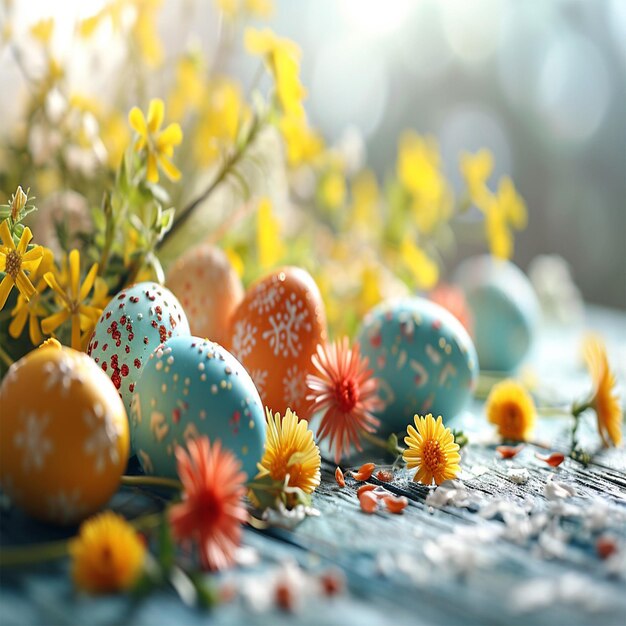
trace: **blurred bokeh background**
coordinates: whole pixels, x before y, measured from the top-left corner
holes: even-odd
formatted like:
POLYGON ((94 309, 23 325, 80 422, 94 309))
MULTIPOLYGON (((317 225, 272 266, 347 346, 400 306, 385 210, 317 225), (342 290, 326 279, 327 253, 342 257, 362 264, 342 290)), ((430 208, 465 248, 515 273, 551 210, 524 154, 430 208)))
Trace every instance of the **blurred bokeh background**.
MULTIPOLYGON (((311 121, 331 141, 361 137, 368 163, 381 175, 393 168, 399 135, 407 127, 438 138, 449 177, 460 187, 458 153, 486 146, 495 154, 493 180, 510 173, 529 208, 529 227, 519 235, 513 260, 525 270, 537 254, 554 253, 564 256, 587 301, 626 309, 626 0, 559 0, 523 2, 511 0, 275 0, 272 27, 277 33, 295 40, 302 49, 302 80, 310 93, 306 105, 311 121)), ((165 0, 158 24, 169 54, 194 43, 211 55, 222 25, 214 1, 165 0)), ((58 45, 63 46, 63 27, 70 33, 76 20, 88 16, 104 4, 98 0, 31 0, 17 4, 20 17, 26 22, 50 15, 56 17, 58 45)), ((250 83, 259 63, 237 50, 228 59, 227 71, 250 83)), ((0 76, 6 94, 16 93, 19 74, 5 56, 0 65, 0 76)), ((0 103, 3 126, 14 112, 15 102, 5 96, 0 103)), ((456 255, 461 259, 480 248, 461 238, 456 255)), ((106 84, 98 85, 102 96, 106 98, 106 84)), ((98 80, 91 73, 84 80, 98 80)))

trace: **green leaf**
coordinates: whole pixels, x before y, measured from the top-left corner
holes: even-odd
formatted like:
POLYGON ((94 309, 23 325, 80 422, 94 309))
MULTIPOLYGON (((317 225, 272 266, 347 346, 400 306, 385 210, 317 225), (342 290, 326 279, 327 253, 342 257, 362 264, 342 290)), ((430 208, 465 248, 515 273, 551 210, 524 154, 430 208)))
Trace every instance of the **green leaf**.
POLYGON ((158 561, 163 571, 167 573, 171 572, 175 562, 175 546, 171 534, 171 530, 166 518, 164 518, 159 528, 157 549, 158 561))
POLYGON ((219 601, 217 590, 215 588, 205 576, 197 572, 189 573, 189 577, 195 588, 197 594, 197 598, 196 600, 199 608, 205 609, 209 609, 217 605, 219 601))

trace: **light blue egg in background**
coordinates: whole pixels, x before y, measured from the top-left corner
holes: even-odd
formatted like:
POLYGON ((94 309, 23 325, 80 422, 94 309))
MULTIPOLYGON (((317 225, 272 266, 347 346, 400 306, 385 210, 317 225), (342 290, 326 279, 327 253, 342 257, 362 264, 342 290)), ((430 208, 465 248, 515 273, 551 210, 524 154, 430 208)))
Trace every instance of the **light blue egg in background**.
POLYGON ((184 445, 187 439, 207 435, 211 441, 219 439, 225 448, 230 449, 242 463, 242 468, 251 480, 257 473, 257 463, 261 460, 265 438, 265 418, 260 396, 252 380, 241 364, 223 347, 208 340, 192 337, 177 337, 169 340, 153 352, 144 367, 135 388, 130 418, 133 446, 144 471, 148 474, 170 477, 177 477, 175 451, 177 445, 184 445))
POLYGON ((509 261, 495 259, 488 254, 467 259, 460 265, 455 273, 455 281, 464 291, 474 318, 473 334, 481 369, 504 372, 512 371, 522 362, 531 349, 536 333, 540 311, 537 297, 529 280, 519 268, 509 261))
POLYGON ((376 415, 381 419, 380 434, 404 431, 415 415, 431 413, 435 416, 441 415, 447 423, 463 409, 469 400, 477 380, 478 364, 475 348, 466 330, 454 316, 442 307, 424 298, 413 297, 383 302, 367 314, 358 336, 363 355, 369 357, 369 364, 379 381, 380 394, 386 407, 376 415))

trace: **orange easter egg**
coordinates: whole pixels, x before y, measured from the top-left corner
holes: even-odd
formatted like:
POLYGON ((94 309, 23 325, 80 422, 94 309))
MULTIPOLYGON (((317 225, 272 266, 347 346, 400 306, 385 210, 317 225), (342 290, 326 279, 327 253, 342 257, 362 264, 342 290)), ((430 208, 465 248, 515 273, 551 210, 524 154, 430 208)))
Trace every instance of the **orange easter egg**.
POLYGON ((129 444, 129 428, 124 405, 113 383, 87 354, 51 344, 28 354, 10 368, 0 387, 0 479, 3 490, 16 505, 40 520, 62 524, 75 524, 104 506, 117 489, 128 458, 129 444))
POLYGON ((188 319, 192 335, 207 338, 228 348, 231 316, 244 297, 244 291, 241 280, 223 251, 209 244, 199 244, 178 259, 168 272, 166 285, 175 295, 182 305, 188 319))
POLYGON ((252 285, 234 314, 231 323, 231 351, 247 370, 259 391, 263 403, 275 411, 283 412, 289 407, 302 418, 307 418, 306 385, 306 375, 312 372, 311 358, 318 344, 326 340, 326 317, 319 289, 308 272, 300 268, 286 267, 276 271, 252 285))

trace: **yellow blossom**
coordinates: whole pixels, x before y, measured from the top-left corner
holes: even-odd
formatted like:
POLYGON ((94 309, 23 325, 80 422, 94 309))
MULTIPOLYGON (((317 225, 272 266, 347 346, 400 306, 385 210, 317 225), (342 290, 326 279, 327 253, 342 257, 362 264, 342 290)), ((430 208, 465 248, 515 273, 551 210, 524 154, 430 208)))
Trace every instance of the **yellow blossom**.
POLYGON ((379 188, 375 174, 370 169, 365 169, 358 174, 352 182, 351 187, 352 202, 351 213, 351 222, 365 232, 375 232, 379 226, 380 220, 380 213, 378 207, 380 196, 379 188))
POLYGON ((70 542, 70 554, 72 561, 72 576, 77 588, 92 593, 108 593, 128 590, 137 582, 143 570, 146 550, 144 544, 133 527, 122 517, 109 510, 87 520, 80 527, 78 536, 70 542))
POLYGON ((201 116, 195 135, 193 148, 196 159, 200 165, 207 166, 211 164, 227 149, 233 145, 237 136, 241 122, 246 112, 239 85, 235 82, 227 78, 219 77, 208 88, 199 109, 201 116))
POLYGON ((135 20, 132 29, 132 35, 136 42, 142 57, 147 64, 152 67, 156 67, 161 64, 164 56, 163 47, 159 37, 156 22, 158 12, 162 4, 162 0, 133 0, 136 12, 135 20))
POLYGON ((259 264, 262 269, 267 269, 273 266, 280 260, 284 253, 284 246, 280 237, 280 223, 272 212, 272 206, 269 198, 263 198, 260 202, 257 211, 257 247, 259 264))
POLYGON ((499 435, 504 439, 519 441, 527 440, 531 434, 534 427, 536 416, 536 409, 531 396, 521 384, 511 379, 507 379, 496 384, 491 390, 487 399, 485 409, 489 422, 497 426, 499 435))
POLYGON ((320 182, 319 192, 319 196, 323 204, 329 208, 334 209, 338 208, 344 204, 347 191, 345 178, 342 172, 335 168, 331 168, 322 178, 320 182))
POLYGON ((452 209, 452 201, 451 192, 444 176, 440 168, 440 157, 438 147, 435 141, 429 138, 423 138, 413 131, 409 131, 404 133, 400 139, 397 166, 397 175, 399 180, 411 196, 411 206, 419 231, 428 234, 434 231, 436 227, 450 217, 452 209))
POLYGON ((43 277, 52 267, 53 263, 53 255, 50 249, 44 248, 42 258, 40 263, 36 270, 31 274, 30 278, 35 287, 35 292, 28 301, 22 294, 20 294, 15 307, 11 312, 13 319, 9 327, 9 333, 12 338, 17 339, 22 333, 28 320, 29 326, 29 337, 31 342, 34 346, 38 346, 42 341, 43 337, 41 331, 39 319, 47 314, 47 310, 43 305, 40 297, 43 292, 48 287, 43 277))
POLYGON ((297 415, 288 408, 283 419, 277 411, 273 416, 269 408, 266 408, 267 431, 266 436, 265 451, 261 461, 258 465, 259 473, 256 477, 263 477, 269 475, 273 480, 284 481, 289 476, 288 486, 299 488, 306 493, 312 493, 320 483, 320 474, 321 458, 319 449, 315 443, 312 431, 308 427, 308 423, 305 419, 299 421, 297 415))
POLYGON ((231 265, 237 274, 240 278, 243 276, 245 268, 243 260, 241 256, 235 249, 231 247, 226 247, 224 251, 231 265))
POLYGON ((244 6, 246 11, 253 16, 266 19, 272 16, 274 9, 274 4, 273 0, 244 0, 244 6))
POLYGON ((585 342, 583 350, 586 363, 592 379, 593 387, 592 396, 588 404, 596 412, 598 429, 600 435, 605 446, 619 446, 622 440, 622 428, 623 414, 619 398, 616 392, 616 378, 609 366, 605 344, 593 336, 585 342))
POLYGON ((423 249, 414 243, 410 236, 403 239, 400 248, 400 255, 415 281, 416 286, 420 289, 427 290, 431 289, 437 284, 439 277, 439 269, 437 263, 431 259, 423 249))
POLYGON ((284 115, 279 122, 279 128, 284 139, 287 152, 287 159, 290 166, 296 166, 304 163, 308 163, 320 155, 324 147, 323 140, 319 134, 310 128, 307 121, 306 116, 298 114, 292 115, 284 115))
POLYGON ((57 293, 62 310, 47 317, 42 321, 42 329, 45 334, 50 334, 69 319, 71 319, 71 347, 77 350, 83 350, 87 345, 91 334, 102 311, 101 307, 85 304, 87 298, 96 280, 98 264, 93 264, 81 285, 80 282, 80 252, 75 249, 70 252, 69 258, 68 279, 62 287, 54 272, 49 272, 44 275, 45 282, 57 293))
POLYGON ((130 141, 130 133, 127 126, 125 116, 120 112, 113 109, 110 113, 103 115, 100 124, 100 137, 104 145, 107 152, 107 163, 112 170, 117 170, 122 160, 125 151, 130 141))
POLYGON ((431 413, 423 417, 416 415, 414 417, 415 428, 409 424, 407 428, 408 435, 404 440, 408 447, 402 454, 408 469, 418 468, 413 480, 430 486, 433 481, 438 485, 447 480, 454 479, 460 471, 460 464, 459 445, 455 443, 454 437, 449 428, 444 427, 441 415, 435 420, 431 413))
POLYGON ((43 256, 43 250, 42 246, 36 246, 29 251, 26 250, 32 238, 31 228, 25 227, 17 247, 14 242, 8 224, 8 219, 4 219, 0 225, 0 240, 2 244, 0 248, 0 272, 5 272, 5 276, 0 283, 0 311, 3 307, 13 287, 16 286, 22 296, 28 301, 37 292, 25 271, 34 272, 39 265, 43 256))
POLYGON ((30 32, 32 36, 45 46, 50 44, 54 29, 54 18, 47 18, 45 19, 41 19, 30 27, 30 32))
POLYGON ((291 40, 277 36, 269 29, 260 30, 249 28, 245 32, 245 47, 249 52, 263 57, 274 78, 277 98, 284 112, 289 115, 303 115, 302 102, 307 93, 299 80, 299 63, 301 52, 298 46, 291 40))
POLYGON ((205 67, 197 55, 185 55, 178 62, 176 68, 176 79, 173 87, 168 99, 168 110, 172 119, 177 119, 182 120, 185 115, 188 111, 195 111, 200 107, 205 96, 206 88, 206 83, 204 79, 205 67))
POLYGON ((173 165, 170 159, 173 155, 174 147, 182 142, 182 131, 178 123, 171 123, 165 129, 161 130, 164 116, 164 105, 162 100, 154 99, 150 102, 147 119, 138 107, 133 107, 129 114, 129 124, 139 134, 134 147, 137 152, 145 152, 147 157, 146 179, 150 182, 155 183, 159 181, 158 165, 162 168, 170 179, 177 180, 181 177, 180 171, 173 165))
POLYGON ((511 258, 513 254, 513 239, 512 228, 519 230, 526 228, 527 214, 525 203, 517 192, 511 179, 505 176, 500 181, 497 195, 489 197, 484 203, 485 221, 487 237, 491 252, 496 258, 505 259, 511 258))
POLYGON ((486 200, 491 193, 487 187, 487 182, 493 170, 494 161, 492 153, 488 149, 484 148, 473 154, 465 152, 461 155, 460 162, 460 169, 467 186, 470 199, 477 207, 484 207, 486 200))

